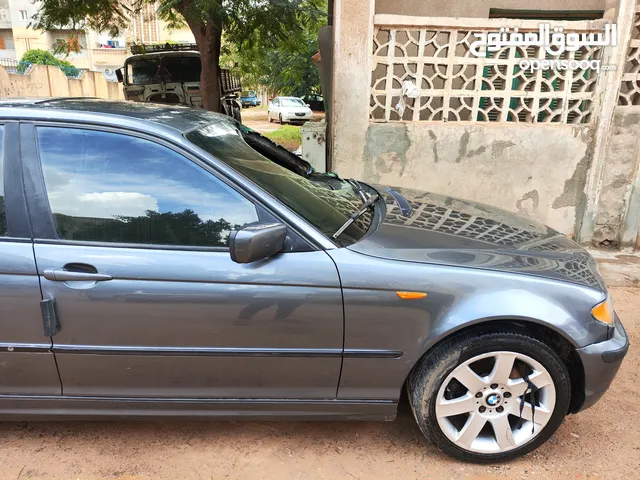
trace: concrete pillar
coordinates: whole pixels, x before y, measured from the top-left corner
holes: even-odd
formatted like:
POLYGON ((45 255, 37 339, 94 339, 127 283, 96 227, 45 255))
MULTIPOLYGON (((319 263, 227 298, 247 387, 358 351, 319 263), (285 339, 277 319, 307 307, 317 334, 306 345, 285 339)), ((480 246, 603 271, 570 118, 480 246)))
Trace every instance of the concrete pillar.
POLYGON ((585 201, 580 222, 576 227, 576 237, 579 243, 584 244, 591 243, 595 229, 602 186, 608 148, 613 128, 613 120, 615 108, 617 104, 620 86, 635 13, 635 0, 619 0, 616 18, 618 34, 618 41, 616 46, 606 48, 602 60, 602 64, 613 64, 617 66, 616 70, 601 72, 602 77, 598 85, 598 100, 599 113, 594 137, 592 161, 585 188, 585 201))
POLYGON ((334 9, 334 56, 333 63, 332 116, 331 122, 332 162, 328 167, 346 177, 356 177, 362 170, 362 163, 365 142, 363 141, 369 125, 369 111, 372 53, 373 23, 375 0, 335 0, 334 9))

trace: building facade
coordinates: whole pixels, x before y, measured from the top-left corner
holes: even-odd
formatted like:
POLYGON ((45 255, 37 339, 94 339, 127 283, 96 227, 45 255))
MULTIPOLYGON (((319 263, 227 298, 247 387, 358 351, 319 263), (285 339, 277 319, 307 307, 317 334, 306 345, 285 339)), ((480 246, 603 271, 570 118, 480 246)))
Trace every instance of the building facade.
POLYGON ((67 59, 77 67, 97 71, 120 68, 128 54, 127 44, 134 43, 195 42, 194 37, 187 28, 171 30, 156 15, 157 4, 148 4, 133 18, 128 31, 118 37, 112 38, 107 34, 91 30, 74 32, 71 28, 44 32, 30 28, 30 24, 39 7, 38 3, 31 0, 0 0, 0 58, 19 59, 30 49, 51 50, 55 43, 64 40, 73 35, 78 37, 81 48, 80 52, 69 54, 67 59))
POLYGON ((634 0, 567 0, 558 11, 557 1, 537 0, 524 4, 515 0, 476 2, 469 0, 445 1, 335 0, 333 11, 334 58, 333 63, 331 138, 331 168, 344 176, 362 178, 371 182, 431 191, 492 204, 546 223, 584 244, 637 248, 639 244, 640 210, 639 158, 640 116, 640 11, 634 0), (543 24, 581 34, 601 33, 614 24, 618 32, 613 46, 588 45, 553 56, 540 47, 506 45, 478 56, 470 51, 477 32, 499 32, 502 27, 533 33, 543 24), (567 70, 526 70, 520 67, 522 60, 553 60, 600 61, 600 72, 590 67, 567 70), (406 83, 415 87, 407 97, 406 83))

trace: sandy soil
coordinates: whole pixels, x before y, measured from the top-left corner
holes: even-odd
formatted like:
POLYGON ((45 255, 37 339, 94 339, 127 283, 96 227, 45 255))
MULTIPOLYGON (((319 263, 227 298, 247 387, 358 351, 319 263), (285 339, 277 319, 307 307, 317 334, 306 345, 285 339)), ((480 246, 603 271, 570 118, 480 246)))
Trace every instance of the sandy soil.
POLYGON ((478 466, 456 462, 433 448, 423 440, 406 407, 402 408, 398 419, 392 423, 242 422, 72 422, 0 423, 0 478, 5 479, 190 479, 399 479, 636 479, 640 478, 640 409, 638 381, 640 354, 636 348, 640 333, 640 288, 614 287, 612 291, 617 309, 631 337, 632 348, 610 390, 596 406, 580 414, 568 417, 554 437, 540 449, 523 459, 502 465, 478 466))

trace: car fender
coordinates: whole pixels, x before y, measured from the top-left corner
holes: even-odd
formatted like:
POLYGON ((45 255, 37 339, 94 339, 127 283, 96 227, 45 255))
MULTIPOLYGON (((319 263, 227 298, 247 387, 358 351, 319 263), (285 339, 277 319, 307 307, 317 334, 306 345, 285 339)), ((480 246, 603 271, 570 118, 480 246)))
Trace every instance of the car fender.
POLYGON ((404 381, 415 364, 439 342, 464 329, 482 324, 513 322, 523 325, 532 324, 542 325, 560 334, 576 348, 604 339, 608 329, 590 316, 590 309, 605 297, 602 292, 575 284, 528 275, 476 269, 382 259, 340 249, 327 251, 337 264, 342 283, 345 313, 344 358, 339 394, 340 398, 398 398, 404 381), (403 291, 426 292, 424 299, 403 300, 396 294, 403 291))

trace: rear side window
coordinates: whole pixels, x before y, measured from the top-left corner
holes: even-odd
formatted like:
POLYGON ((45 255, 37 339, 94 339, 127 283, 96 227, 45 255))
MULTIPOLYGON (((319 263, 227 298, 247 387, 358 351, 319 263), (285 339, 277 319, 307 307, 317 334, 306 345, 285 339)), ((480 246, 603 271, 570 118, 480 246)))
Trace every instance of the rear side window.
POLYGON ((0 236, 8 236, 5 208, 4 191, 4 177, 3 172, 4 160, 2 156, 3 150, 4 126, 0 125, 0 191, 0 236))
POLYGON ((258 220, 255 205, 223 182, 190 160, 168 148, 148 140, 109 132, 55 127, 38 127, 37 132, 40 153, 48 199, 60 238, 71 240, 160 245, 217 247, 227 246, 230 230, 258 220))

